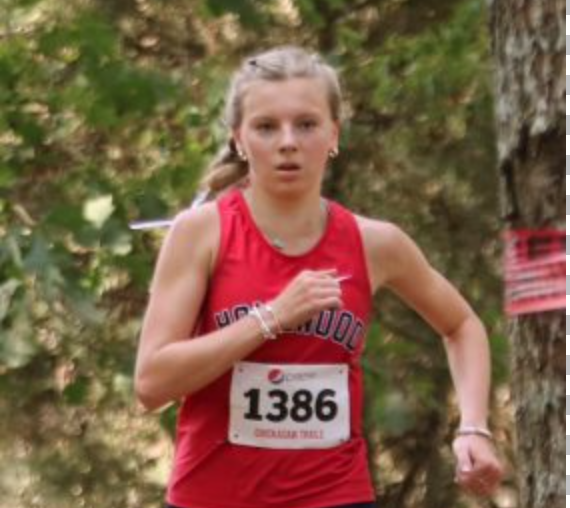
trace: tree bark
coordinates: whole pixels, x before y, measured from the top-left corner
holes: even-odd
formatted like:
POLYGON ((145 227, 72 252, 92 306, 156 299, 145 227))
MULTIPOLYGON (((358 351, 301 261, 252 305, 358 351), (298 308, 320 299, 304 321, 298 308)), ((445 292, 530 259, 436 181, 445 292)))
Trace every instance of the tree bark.
MULTIPOLYGON (((506 227, 535 229, 550 228, 563 229, 565 219, 564 169, 565 113, 565 3, 561 0, 490 0, 492 42, 496 71, 496 110, 499 166, 503 214, 506 227)), ((557 310, 512 318, 509 323, 512 356, 512 391, 514 400, 517 443, 517 471, 521 508, 563 508, 565 504, 565 465, 560 451, 565 448, 565 332, 565 313, 557 310)))

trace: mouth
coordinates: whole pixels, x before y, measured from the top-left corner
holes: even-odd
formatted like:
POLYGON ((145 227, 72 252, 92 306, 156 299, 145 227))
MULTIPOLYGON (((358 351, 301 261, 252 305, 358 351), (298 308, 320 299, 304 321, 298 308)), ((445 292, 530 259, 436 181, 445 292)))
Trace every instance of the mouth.
POLYGON ((291 172, 300 170, 301 168, 299 164, 291 163, 283 163, 276 166, 276 167, 278 171, 291 172))

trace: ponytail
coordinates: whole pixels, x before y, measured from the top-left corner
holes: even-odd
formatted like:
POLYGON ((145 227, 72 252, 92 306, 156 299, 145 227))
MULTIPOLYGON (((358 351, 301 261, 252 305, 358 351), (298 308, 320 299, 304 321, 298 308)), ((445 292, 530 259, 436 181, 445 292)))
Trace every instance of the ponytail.
POLYGON ((214 199, 223 192, 232 188, 238 187, 246 181, 249 170, 249 166, 248 161, 240 158, 235 147, 233 140, 225 144, 210 164, 199 184, 199 192, 198 196, 193 204, 197 205, 202 202, 214 199))

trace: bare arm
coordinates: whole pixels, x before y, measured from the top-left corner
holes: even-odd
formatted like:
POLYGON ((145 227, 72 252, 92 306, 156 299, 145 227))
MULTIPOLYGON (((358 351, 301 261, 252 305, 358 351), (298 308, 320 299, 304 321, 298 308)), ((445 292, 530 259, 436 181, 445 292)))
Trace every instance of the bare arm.
MULTIPOLYGON (((462 427, 487 427, 491 371, 489 346, 486 332, 482 323, 466 301, 452 285, 430 265, 416 244, 395 225, 365 220, 363 224, 363 232, 369 258, 369 268, 375 287, 384 286, 396 293, 402 300, 415 310, 443 337, 451 373, 460 406, 462 427)), ((502 476, 502 468, 488 439, 477 435, 469 435, 456 439, 454 446, 457 459, 457 480, 472 493, 487 495, 493 492, 502 476)))
POLYGON ((203 209, 183 213, 176 220, 165 240, 158 259, 147 308, 144 318, 137 358, 135 385, 138 398, 147 409, 152 410, 203 387, 223 374, 236 362, 258 347, 263 341, 259 326, 252 318, 244 319, 206 336, 187 340, 196 324, 206 291, 219 229, 216 209, 211 205, 203 209))
POLYGON ((490 359, 487 335, 483 324, 463 297, 443 276, 430 266, 424 255, 411 239, 400 230, 392 226, 391 237, 384 251, 385 255, 384 260, 388 262, 388 272, 385 276, 385 285, 394 292, 413 308, 443 337, 453 381, 456 388, 461 415, 461 425, 487 427, 488 405, 490 386, 490 359))

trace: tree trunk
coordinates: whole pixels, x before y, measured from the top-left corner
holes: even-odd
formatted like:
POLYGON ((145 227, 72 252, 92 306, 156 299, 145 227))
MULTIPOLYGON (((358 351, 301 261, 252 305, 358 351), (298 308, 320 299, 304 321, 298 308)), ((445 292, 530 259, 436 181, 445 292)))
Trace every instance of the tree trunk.
MULTIPOLYGON (((565 113, 565 3, 561 0, 490 0, 493 51, 496 67, 496 108, 499 164, 502 187, 501 192, 506 227, 532 229, 552 228, 563 229, 565 219, 564 169, 565 113)), ((558 310, 516 317, 509 321, 512 356, 512 391, 514 399, 517 441, 517 470, 521 508, 565 508, 565 466, 561 453, 565 446, 565 313, 558 310)))

